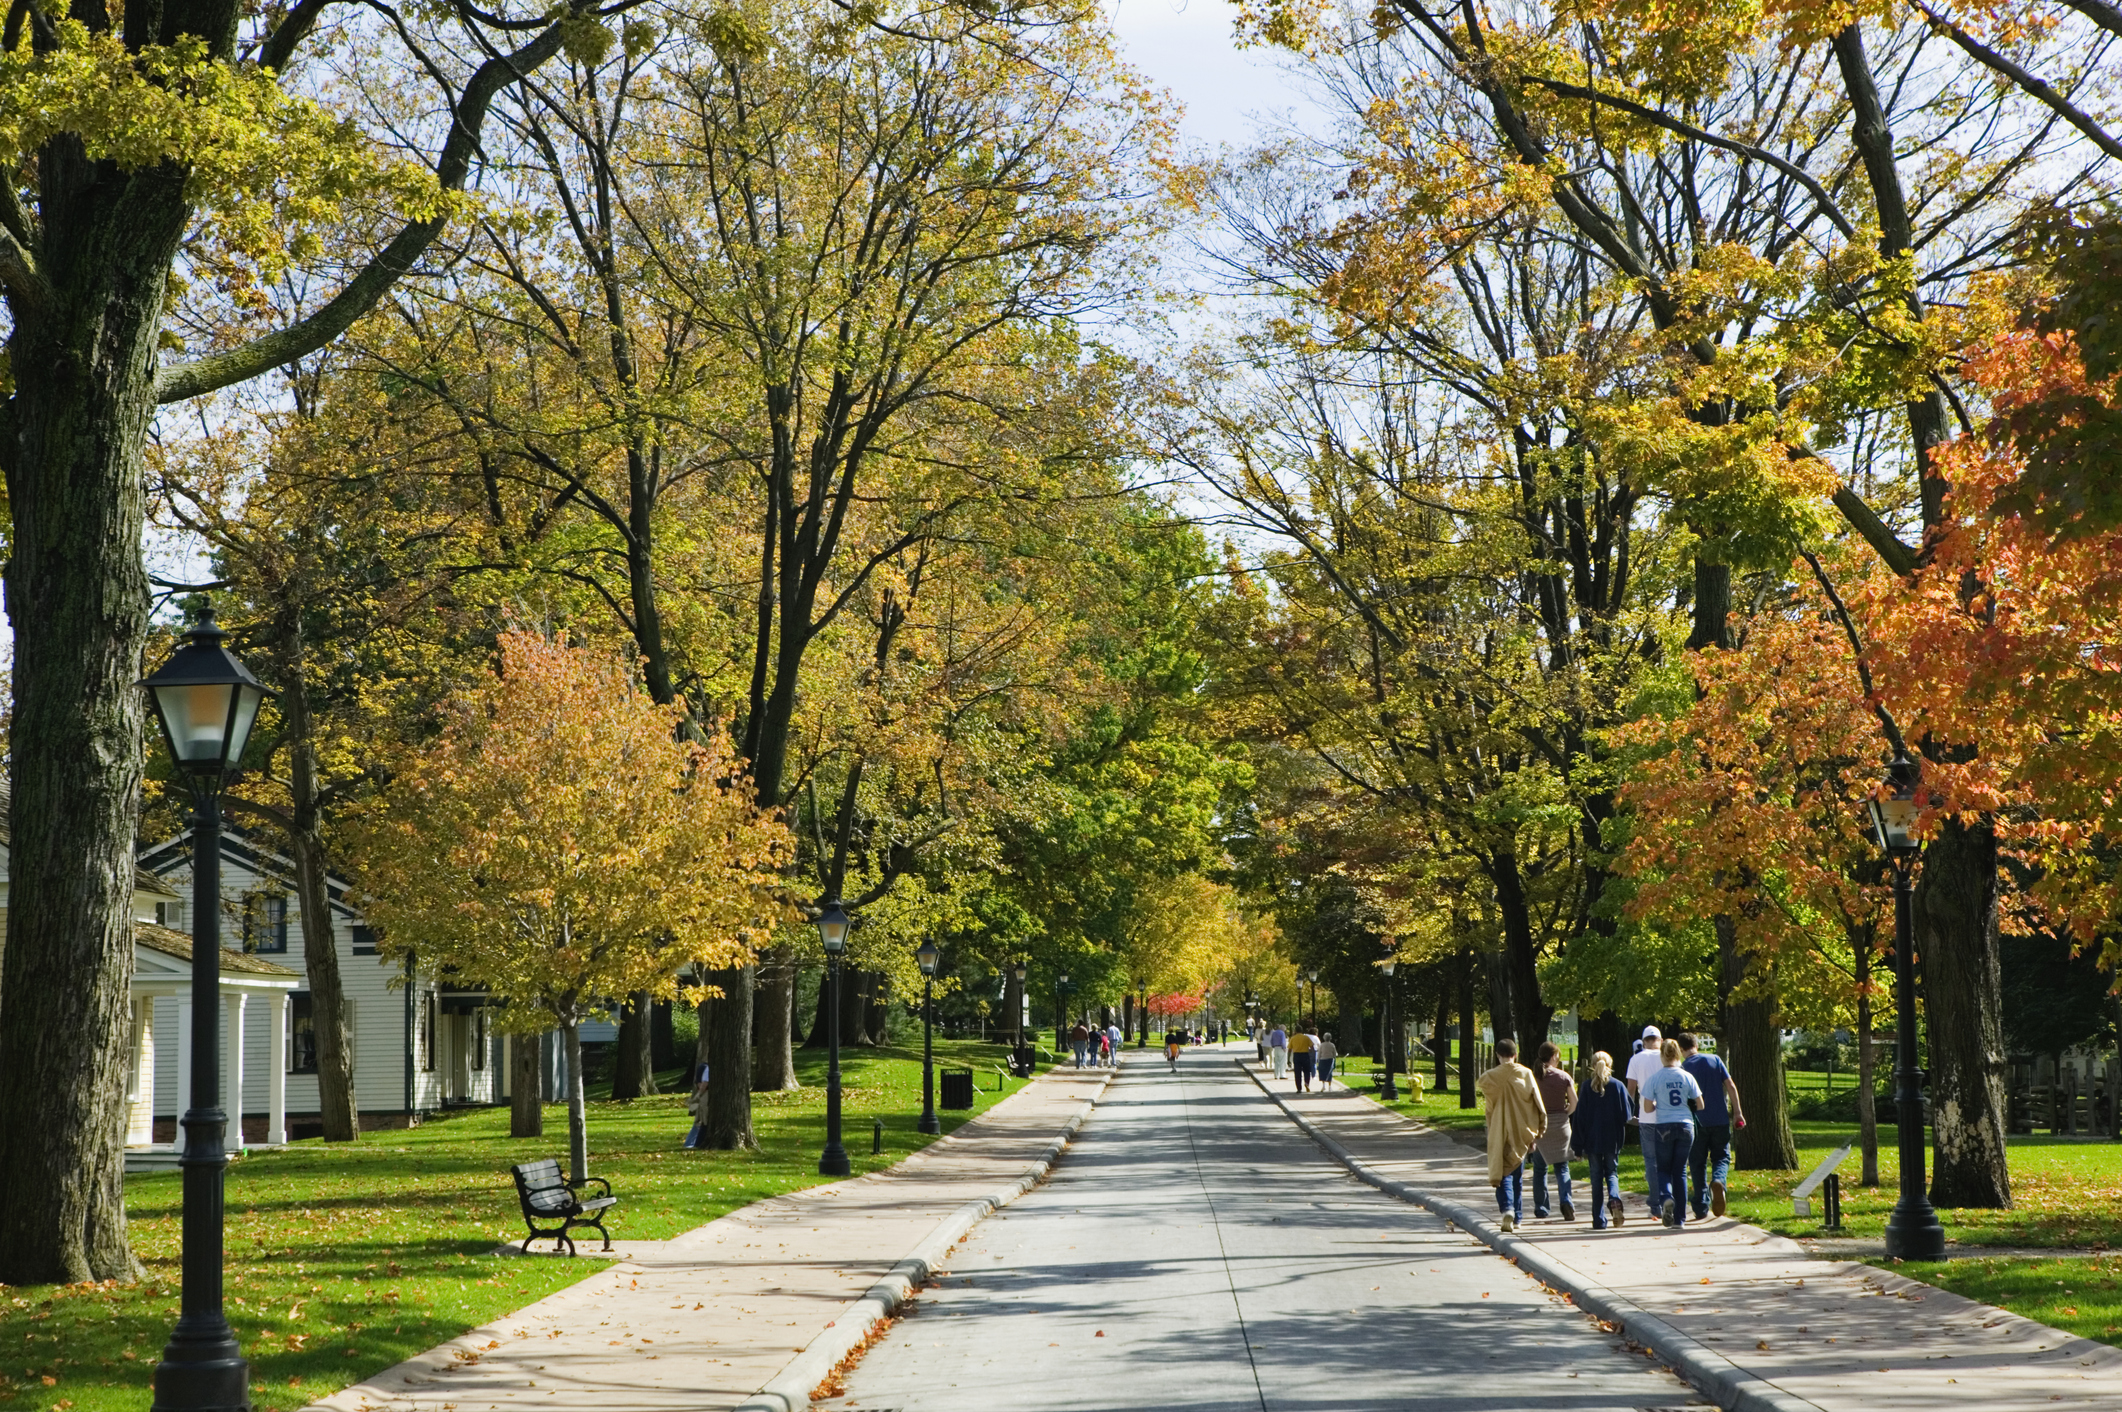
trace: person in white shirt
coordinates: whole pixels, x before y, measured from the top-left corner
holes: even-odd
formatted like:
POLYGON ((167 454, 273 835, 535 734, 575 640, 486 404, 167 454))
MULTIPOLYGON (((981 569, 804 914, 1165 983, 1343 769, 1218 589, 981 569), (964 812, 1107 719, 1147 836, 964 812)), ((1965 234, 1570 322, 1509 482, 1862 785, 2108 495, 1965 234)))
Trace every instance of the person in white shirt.
POLYGON ((1119 1056, 1126 1036, 1117 1021, 1109 1024, 1107 1032, 1111 1047, 1111 1066, 1116 1068, 1119 1056))
MULTIPOLYGON (((1656 1025, 1648 1025, 1643 1030, 1639 1048, 1630 1058, 1625 1073, 1628 1094, 1640 1112, 1642 1084, 1663 1065, 1659 1054, 1663 1036, 1656 1025)), ((1650 1177, 1655 1171, 1652 1127, 1646 1116, 1639 1127, 1639 1143, 1643 1157, 1648 1189, 1646 1198, 1657 1212, 1657 1191, 1655 1179, 1650 1177)))

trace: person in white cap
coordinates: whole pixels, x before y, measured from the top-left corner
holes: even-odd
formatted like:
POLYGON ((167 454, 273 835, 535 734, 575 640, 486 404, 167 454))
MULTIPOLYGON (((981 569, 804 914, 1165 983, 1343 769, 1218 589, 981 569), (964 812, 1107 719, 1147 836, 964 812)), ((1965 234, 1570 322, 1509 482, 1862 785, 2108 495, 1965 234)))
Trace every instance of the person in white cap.
MULTIPOLYGON (((1625 1074, 1629 1096, 1640 1112, 1642 1087, 1662 1066, 1661 1050, 1662 1034, 1656 1025, 1647 1025, 1642 1032, 1640 1047, 1630 1058, 1625 1074)), ((1656 1167, 1653 1152, 1654 1132, 1651 1124, 1645 1123, 1639 1127, 1638 1136, 1644 1160, 1648 1191, 1647 1199, 1655 1204, 1657 1193, 1655 1177, 1656 1167)))

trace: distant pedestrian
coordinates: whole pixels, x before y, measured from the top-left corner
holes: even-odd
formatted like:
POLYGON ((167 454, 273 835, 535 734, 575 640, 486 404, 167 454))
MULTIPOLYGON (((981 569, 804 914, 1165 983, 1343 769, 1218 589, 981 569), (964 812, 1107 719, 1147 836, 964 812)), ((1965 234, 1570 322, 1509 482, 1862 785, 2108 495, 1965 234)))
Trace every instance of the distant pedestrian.
POLYGON ((1182 1037, 1178 1030, 1168 1029, 1165 1035, 1165 1050, 1171 1073, 1176 1071, 1176 1065, 1180 1050, 1182 1037))
POLYGON ((1112 1045, 1109 1034, 1103 1030, 1099 1030, 1096 1035, 1096 1048, 1097 1052, 1096 1063, 1098 1067, 1110 1067, 1113 1055, 1112 1045))
MULTIPOLYGON (((1657 1025, 1645 1026, 1625 1073, 1629 1096, 1636 1105, 1640 1124, 1638 1134, 1647 1178, 1654 1169, 1651 1147, 1652 1135, 1647 1119, 1641 1119, 1642 1085, 1661 1065, 1659 1054, 1662 1037, 1657 1025)), ((1648 1184, 1646 1196, 1655 1213, 1658 1208, 1654 1184, 1648 1184)))
POLYGON ((1678 1229, 1685 1225, 1687 1166, 1693 1143, 1695 1114, 1703 1107, 1702 1091, 1696 1079, 1681 1067, 1681 1048, 1675 1040, 1663 1040, 1659 1053, 1663 1064, 1643 1083, 1643 1102, 1640 1120, 1643 1132, 1654 1135, 1652 1145, 1655 1161, 1650 1182, 1654 1209, 1668 1227, 1678 1229))
POLYGON ((1283 1077, 1289 1054, 1289 1036, 1277 1022, 1270 1029, 1267 1036, 1267 1047, 1271 1071, 1271 1077, 1278 1080, 1283 1077))
POLYGON ((1695 1078, 1702 1092, 1703 1106, 1697 1120, 1689 1160, 1691 1193, 1696 1219, 1725 1216, 1733 1127, 1745 1128, 1746 1122, 1734 1079, 1718 1056, 1698 1052, 1696 1036, 1683 1032, 1675 1037, 1682 1052, 1682 1067, 1695 1078))
POLYGON ((686 1110, 696 1119, 683 1144, 686 1149, 696 1149, 704 1145, 706 1138, 706 1117, 708 1098, 710 1067, 705 1064, 699 1064, 695 1086, 686 1103, 686 1110))
POLYGON ((1624 1214, 1617 1174, 1619 1153, 1627 1138, 1627 1126, 1633 1111, 1625 1084, 1614 1076, 1611 1056, 1602 1050, 1593 1054, 1593 1066, 1571 1123, 1573 1149, 1586 1158, 1592 1196, 1594 1229, 1607 1229, 1609 1215, 1614 1226, 1621 1226, 1624 1214))
POLYGON ((1316 1069, 1316 1038, 1308 1026, 1301 1027, 1290 1036, 1290 1054, 1295 1087, 1298 1092, 1308 1091, 1316 1069))
POLYGON ((1571 1178, 1569 1170, 1571 1118, 1578 1101, 1575 1083, 1559 1065, 1559 1047, 1552 1042, 1543 1042, 1539 1049, 1536 1075, 1547 1116, 1545 1130, 1532 1152, 1532 1163, 1535 1215, 1544 1218, 1549 1214, 1547 1172, 1552 1166, 1555 1178, 1555 1194, 1563 1221, 1574 1221, 1575 1209, 1571 1199, 1571 1178))
POLYGON ((1476 1086, 1486 1106, 1488 1174, 1496 1193, 1502 1230, 1512 1232, 1523 1219, 1523 1170, 1526 1154, 1546 1131, 1546 1114, 1536 1076, 1516 1060, 1517 1044, 1506 1037, 1495 1042, 1496 1066, 1480 1076, 1476 1086))
POLYGON ((1107 1034, 1110 1044, 1110 1063, 1116 1066, 1118 1057, 1125 1045, 1125 1032, 1116 1021, 1108 1025, 1107 1034))
POLYGON ((1073 1051, 1075 1067, 1080 1070, 1085 1067, 1089 1057, 1090 1031, 1080 1019, 1069 1032, 1073 1051))
POLYGON ((1331 1032, 1323 1032, 1316 1043, 1316 1070, 1320 1088, 1324 1090, 1331 1089, 1334 1065, 1338 1054, 1331 1032))
POLYGON ((1248 1028, 1256 1047, 1258 1062, 1264 1066, 1267 1062, 1266 1025, 1263 1019, 1252 1017, 1248 1023, 1248 1028))

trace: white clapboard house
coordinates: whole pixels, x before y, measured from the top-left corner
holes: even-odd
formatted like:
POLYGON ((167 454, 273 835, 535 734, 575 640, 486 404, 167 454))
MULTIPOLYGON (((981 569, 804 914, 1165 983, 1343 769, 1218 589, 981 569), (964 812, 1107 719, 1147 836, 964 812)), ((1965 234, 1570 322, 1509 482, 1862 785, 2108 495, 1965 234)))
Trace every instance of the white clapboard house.
MULTIPOLYGON (((446 1108, 507 1102, 510 1040, 493 1029, 487 994, 421 973, 408 976, 403 965, 379 956, 374 934, 347 900, 347 884, 327 878, 335 950, 353 1031, 356 1101, 364 1126, 398 1126, 446 1108)), ((250 1142, 284 1141, 267 1107, 276 1083, 284 1083, 289 1136, 309 1136, 318 1121, 316 1054, 299 906, 292 861, 240 828, 225 828, 221 846, 221 930, 226 962, 267 964, 292 974, 283 1026, 266 1006, 242 1005, 245 1138, 250 1142)), ((192 840, 187 833, 141 850, 140 866, 162 889, 159 920, 188 938, 191 928, 192 840)), ((174 997, 156 1001, 155 1137, 170 1140, 181 1105, 177 1037, 188 1002, 174 997)), ((550 1035, 541 1046, 547 1098, 560 1096, 559 1045, 550 1035)), ((609 1041, 615 1026, 583 1026, 584 1041, 609 1041)), ((225 1000, 223 1022, 240 1011, 225 1000)))

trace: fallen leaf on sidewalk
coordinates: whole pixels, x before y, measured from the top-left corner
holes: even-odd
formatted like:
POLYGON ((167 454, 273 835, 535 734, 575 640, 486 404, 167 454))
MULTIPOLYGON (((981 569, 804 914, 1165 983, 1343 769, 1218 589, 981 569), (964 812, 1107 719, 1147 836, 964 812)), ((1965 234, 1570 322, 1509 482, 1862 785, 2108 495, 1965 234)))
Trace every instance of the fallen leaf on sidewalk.
POLYGON ((1769 1350, 1770 1346, 1767 1340, 1757 1340, 1756 1349, 1765 1351, 1769 1350))
POLYGON ((1096 1331, 1094 1336, 1102 1338, 1106 1336, 1103 1330, 1096 1331))

